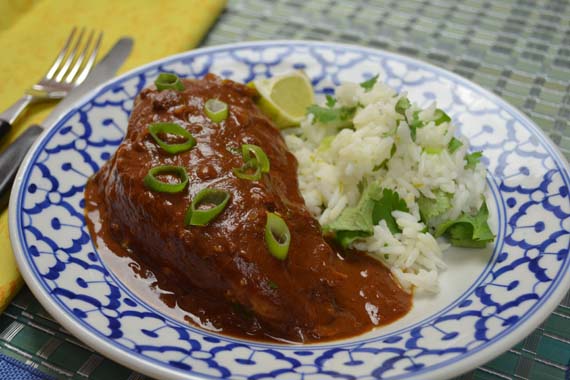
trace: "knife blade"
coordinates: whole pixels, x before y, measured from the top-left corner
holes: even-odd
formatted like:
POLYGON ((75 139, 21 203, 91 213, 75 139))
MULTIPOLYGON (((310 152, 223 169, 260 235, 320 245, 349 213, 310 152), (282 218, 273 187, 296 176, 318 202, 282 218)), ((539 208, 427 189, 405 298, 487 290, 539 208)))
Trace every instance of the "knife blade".
POLYGON ((0 211, 4 210, 8 203, 9 193, 17 172, 22 161, 26 155, 29 149, 39 135, 56 124, 59 119, 69 112, 78 99, 90 91, 96 88, 114 76, 116 72, 131 52, 133 45, 133 39, 128 37, 122 37, 115 44, 103 58, 93 69, 83 83, 71 90, 65 98, 61 100, 48 116, 43 121, 43 127, 39 125, 33 125, 29 127, 0 154, 0 211))

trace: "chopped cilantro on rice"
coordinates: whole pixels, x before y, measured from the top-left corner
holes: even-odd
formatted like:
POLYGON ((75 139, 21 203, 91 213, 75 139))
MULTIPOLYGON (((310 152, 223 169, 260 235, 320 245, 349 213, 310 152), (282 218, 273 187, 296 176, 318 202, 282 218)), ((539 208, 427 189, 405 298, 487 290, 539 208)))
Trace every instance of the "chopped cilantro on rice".
POLYGON ((326 104, 309 107, 307 117, 296 131, 286 135, 286 143, 299 162, 299 184, 308 208, 319 221, 325 232, 332 235, 342 246, 355 248, 367 252, 387 265, 405 288, 432 291, 438 291, 438 272, 446 267, 441 254, 450 244, 465 247, 483 247, 495 239, 487 223, 488 213, 483 194, 486 188, 485 168, 480 161, 481 152, 469 153, 469 143, 464 137, 455 135, 455 129, 448 114, 433 105, 422 109, 375 77, 361 84, 347 83, 337 87, 335 99, 328 95, 326 104), (447 238, 436 240, 440 235, 447 238))

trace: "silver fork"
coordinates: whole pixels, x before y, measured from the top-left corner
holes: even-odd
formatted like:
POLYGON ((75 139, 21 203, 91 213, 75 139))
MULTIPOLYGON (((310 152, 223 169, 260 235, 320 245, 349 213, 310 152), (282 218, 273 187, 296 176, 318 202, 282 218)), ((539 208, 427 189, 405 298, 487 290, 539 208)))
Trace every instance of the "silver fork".
POLYGON ((85 28, 80 29, 77 39, 78 29, 74 27, 54 62, 45 75, 25 92, 24 96, 17 101, 10 107, 0 114, 0 139, 9 132, 12 125, 30 104, 51 100, 60 99, 66 96, 70 90, 84 81, 93 66, 101 44, 103 33, 99 32, 96 38, 95 31, 91 31, 84 46, 82 48, 82 42, 86 33, 85 28))

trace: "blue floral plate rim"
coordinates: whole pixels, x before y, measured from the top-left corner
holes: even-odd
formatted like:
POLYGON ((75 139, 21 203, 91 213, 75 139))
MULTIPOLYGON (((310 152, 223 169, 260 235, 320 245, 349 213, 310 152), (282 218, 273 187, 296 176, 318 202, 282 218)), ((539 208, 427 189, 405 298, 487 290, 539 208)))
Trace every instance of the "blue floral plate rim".
MULTIPOLYGON (((71 109, 57 122, 55 128, 51 128, 44 133, 31 149, 18 173, 11 196, 10 211, 10 220, 14 221, 18 216, 19 211, 17 206, 22 204, 24 193, 21 186, 25 179, 31 162, 35 161, 40 150, 61 125, 76 111, 98 95, 112 88, 116 83, 124 81, 153 68, 183 59, 217 52, 253 48, 301 46, 330 48, 348 51, 356 51, 379 55, 414 65, 437 73, 443 77, 482 94, 501 108, 516 116, 518 121, 535 132, 537 137, 544 142, 550 153, 562 166, 561 170, 568 182, 568 172, 569 164, 553 142, 526 116, 502 99, 476 84, 455 74, 420 60, 381 50, 353 45, 328 42, 285 40, 281 41, 261 41, 222 45, 185 52, 158 60, 132 70, 100 86, 76 102, 78 106, 71 109)), ((19 266, 26 281, 35 295, 51 314, 66 328, 79 338, 107 356, 135 369, 144 367, 144 372, 156 376, 181 376, 180 372, 164 366, 160 362, 142 363, 141 358, 148 361, 148 358, 128 352, 106 340, 92 331, 86 331, 73 316, 62 312, 53 296, 38 281, 38 273, 31 273, 28 260, 29 256, 24 252, 21 245, 22 233, 19 227, 14 227, 15 223, 10 222, 10 233, 19 266), (163 367, 157 370, 156 365, 163 367)), ((570 286, 570 276, 559 276, 557 281, 540 301, 540 307, 533 314, 525 316, 514 330, 507 330, 494 339, 490 345, 486 345, 450 363, 445 362, 440 366, 429 367, 430 371, 422 372, 432 378, 436 376, 450 376, 462 373, 491 359, 515 344, 534 329, 559 303, 570 286), (469 357, 468 363, 464 363, 469 357)), ((190 374, 184 374, 185 378, 199 379, 219 377, 194 376, 190 374)), ((393 379, 408 378, 408 375, 393 377, 393 379)), ((568 274, 568 261, 565 270, 568 274)), ((314 346, 303 346, 308 349, 314 346)))

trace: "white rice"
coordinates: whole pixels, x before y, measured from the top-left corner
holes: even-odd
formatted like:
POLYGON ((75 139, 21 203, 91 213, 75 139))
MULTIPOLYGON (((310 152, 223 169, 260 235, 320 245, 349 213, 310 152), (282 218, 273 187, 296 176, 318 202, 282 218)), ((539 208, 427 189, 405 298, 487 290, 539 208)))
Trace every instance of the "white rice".
MULTIPOLYGON (((392 214, 402 232, 393 234, 382 219, 375 227, 373 236, 356 240, 351 246, 367 252, 388 266, 404 288, 438 292, 438 273, 446 267, 441 253, 449 247, 444 240, 438 241, 427 231, 421 220, 417 201, 420 196, 435 198, 434 191, 440 190, 453 194, 452 207, 439 220, 455 219, 463 212, 476 212, 482 204, 485 187, 485 169, 481 163, 473 169, 466 169, 464 158, 470 146, 465 138, 455 135, 455 127, 446 121, 437 127, 434 122, 435 103, 421 111, 418 118, 427 125, 416 130, 416 142, 412 140, 409 127, 404 117, 395 111, 396 102, 406 94, 398 95, 393 89, 379 82, 368 93, 357 84, 349 83, 341 85, 336 91, 337 103, 335 107, 359 105, 353 120, 354 129, 345 128, 339 131, 326 125, 313 122, 313 115, 309 115, 298 130, 286 135, 286 141, 299 163, 299 180, 300 188, 309 209, 323 226, 336 219, 346 207, 356 205, 360 198, 359 183, 377 181, 382 187, 395 190, 408 206, 409 213, 395 210, 392 214), (447 146, 454 135, 464 144, 451 155, 448 151, 447 146), (440 153, 427 153, 424 148, 442 148, 440 153), (391 151, 394 143, 398 149, 391 158, 391 151), (374 171, 386 160, 387 164, 382 169, 374 171)), ((419 108, 413 104, 406 112, 410 120, 419 108)))

